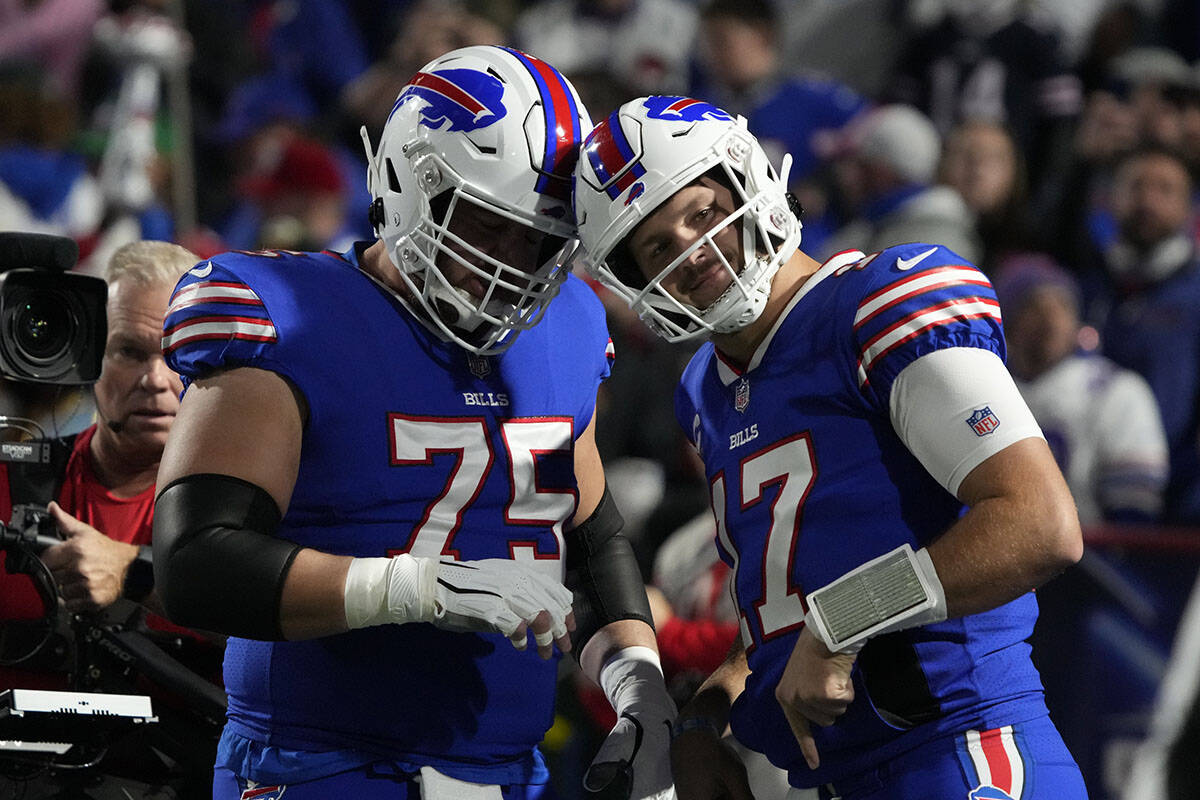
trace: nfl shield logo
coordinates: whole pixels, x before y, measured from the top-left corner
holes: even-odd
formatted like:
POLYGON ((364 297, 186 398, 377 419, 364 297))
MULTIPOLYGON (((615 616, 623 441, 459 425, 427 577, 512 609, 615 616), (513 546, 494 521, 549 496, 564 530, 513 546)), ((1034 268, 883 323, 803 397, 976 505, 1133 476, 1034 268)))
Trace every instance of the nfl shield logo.
POLYGON ((743 377, 738 379, 735 388, 734 406, 739 413, 744 412, 748 405, 750 397, 750 385, 747 378, 743 377))
POLYGON ((985 407, 975 410, 972 414, 966 421, 974 431, 977 436, 983 436, 991 433, 997 428, 1000 423, 998 419, 993 413, 990 407, 985 407))
POLYGON ((491 370, 489 358, 472 353, 468 353, 468 365, 471 373, 477 378, 483 378, 490 374, 491 370))

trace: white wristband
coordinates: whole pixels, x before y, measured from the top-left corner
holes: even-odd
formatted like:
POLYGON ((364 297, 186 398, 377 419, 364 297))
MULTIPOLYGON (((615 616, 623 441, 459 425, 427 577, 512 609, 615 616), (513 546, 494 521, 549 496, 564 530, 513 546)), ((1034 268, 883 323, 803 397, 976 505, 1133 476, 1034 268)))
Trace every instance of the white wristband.
POLYGON ((892 551, 865 563, 827 585, 809 594, 807 598, 809 609, 804 622, 831 652, 857 653, 871 637, 912 627, 938 622, 947 618, 945 594, 927 549, 914 552, 909 544, 905 544, 892 551))
POLYGON ((346 576, 344 588, 344 604, 346 621, 349 628, 353 629, 382 624, 429 621, 435 619, 434 590, 436 585, 437 563, 427 559, 402 554, 391 558, 356 558, 352 560, 346 576))

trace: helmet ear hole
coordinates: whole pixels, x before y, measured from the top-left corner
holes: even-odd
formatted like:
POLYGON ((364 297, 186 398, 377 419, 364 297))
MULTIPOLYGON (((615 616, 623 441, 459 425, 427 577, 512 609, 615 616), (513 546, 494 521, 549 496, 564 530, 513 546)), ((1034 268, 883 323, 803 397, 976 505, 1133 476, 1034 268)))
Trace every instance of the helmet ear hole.
POLYGON ((385 163, 388 185, 391 191, 398 193, 402 193, 402 187, 394 166, 392 159, 386 158, 385 163))

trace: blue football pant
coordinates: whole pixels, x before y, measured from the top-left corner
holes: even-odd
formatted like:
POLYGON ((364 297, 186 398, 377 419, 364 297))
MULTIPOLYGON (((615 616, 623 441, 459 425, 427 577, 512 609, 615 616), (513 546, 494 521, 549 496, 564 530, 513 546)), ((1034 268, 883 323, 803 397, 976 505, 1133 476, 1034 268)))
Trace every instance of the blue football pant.
MULTIPOLYGON (((357 800, 421 800, 420 786, 415 774, 399 771, 386 762, 368 765, 308 781, 275 786, 252 784, 226 768, 216 768, 214 772, 213 800, 329 800, 333 798, 353 798, 357 800)), ((503 800, 546 800, 554 796, 548 785, 501 785, 503 800)))
POLYGON ((881 765, 868 773, 818 790, 821 800, 846 800, 1086 800, 1087 794, 1081 773, 1049 717, 984 731, 969 731, 936 739, 881 765))

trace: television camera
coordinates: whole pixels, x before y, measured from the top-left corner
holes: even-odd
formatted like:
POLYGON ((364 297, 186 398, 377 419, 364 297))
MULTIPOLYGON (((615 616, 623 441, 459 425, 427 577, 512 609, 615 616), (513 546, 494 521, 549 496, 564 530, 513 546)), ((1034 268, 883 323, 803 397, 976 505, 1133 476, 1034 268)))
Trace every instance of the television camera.
MULTIPOLYGON (((63 467, 68 449, 61 441, 42 435, 30 441, 0 442, 0 462, 7 462, 12 518, 0 524, 0 551, 3 555, 1 581, 31 584, 41 607, 23 615, 15 607, 0 615, 0 673, 58 674, 67 690, 24 689, 16 678, 0 684, 0 780, 26 781, 48 775, 53 786, 77 797, 131 797, 125 785, 105 791, 112 754, 124 740, 136 738, 173 760, 187 758, 197 739, 215 738, 224 717, 225 693, 181 661, 200 666, 183 637, 147 629, 141 605, 125 596, 96 614, 69 614, 62 605, 54 577, 39 555, 62 540, 44 505, 52 496, 53 475, 63 467), (165 716, 146 692, 169 696, 178 709, 165 716)), ((92 384, 99 378, 106 335, 106 284, 102 279, 69 272, 79 253, 74 241, 60 237, 22 233, 0 233, 0 376, 19 383, 76 386, 92 384)), ((125 590, 140 599, 153 585, 151 553, 145 546, 129 569, 125 590)), ((0 416, 0 429, 13 428, 29 433, 41 428, 34 420, 0 416)))
POLYGON ((69 272, 78 257, 78 248, 73 240, 62 237, 23 233, 0 233, 0 373, 15 381, 61 385, 91 384, 99 377, 106 329, 105 306, 107 290, 103 279, 69 272))

